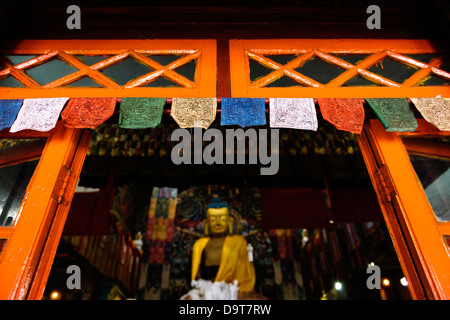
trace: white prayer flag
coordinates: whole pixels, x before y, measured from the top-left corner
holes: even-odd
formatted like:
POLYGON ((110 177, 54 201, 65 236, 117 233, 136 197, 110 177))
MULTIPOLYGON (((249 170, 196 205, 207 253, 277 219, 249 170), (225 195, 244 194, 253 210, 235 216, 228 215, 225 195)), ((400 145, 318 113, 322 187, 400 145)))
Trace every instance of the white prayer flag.
POLYGON ((318 131, 318 123, 314 100, 311 98, 269 98, 270 116, 270 127, 279 128, 289 128, 318 131))
POLYGON ((15 121, 9 130, 12 133, 27 129, 44 132, 48 131, 54 128, 61 112, 61 111, 69 98, 39 98, 35 99, 24 99, 23 104, 19 112, 15 121))

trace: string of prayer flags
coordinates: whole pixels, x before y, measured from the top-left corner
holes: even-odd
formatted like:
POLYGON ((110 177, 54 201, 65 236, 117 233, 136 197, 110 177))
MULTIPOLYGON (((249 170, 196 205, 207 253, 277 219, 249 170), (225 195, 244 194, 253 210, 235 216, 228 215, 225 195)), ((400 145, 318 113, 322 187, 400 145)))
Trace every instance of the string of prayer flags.
POLYGON ((330 123, 334 125, 337 129, 347 131, 356 134, 360 134, 363 127, 365 116, 363 104, 360 99, 346 98, 332 98, 328 99, 319 97, 318 102, 323 118, 330 123))
POLYGON ((206 130, 213 122, 215 120, 217 108, 217 98, 172 98, 171 116, 176 121, 180 128, 186 128, 201 127, 206 130))
POLYGON ((265 98, 221 98, 221 126, 230 125, 238 125, 244 128, 246 127, 253 126, 266 125, 265 104, 265 98))
POLYGON ((388 132, 412 132, 417 129, 418 124, 406 98, 371 98, 366 100, 371 108, 372 108, 383 125, 388 132))
POLYGON ((450 131, 450 98, 411 98, 411 100, 417 109, 421 114, 425 120, 432 124, 442 131, 450 131))
POLYGON ((111 98, 76 98, 70 99, 65 109, 61 114, 61 117, 66 127, 75 128, 88 128, 95 129, 107 120, 113 115, 116 103, 116 98, 111 98))
POLYGON ((22 105, 23 101, 23 99, 7 99, 3 100, 0 100, 0 130, 7 129, 5 128, 10 128, 13 124, 22 105))
POLYGON ((309 98, 269 98, 270 116, 270 126, 276 128, 287 128, 309 130, 317 131, 318 123, 314 100, 309 98))
POLYGON ((43 132, 47 132, 54 128, 61 112, 61 111, 69 98, 38 98, 36 99, 25 99, 15 121, 11 127, 10 132, 12 133, 27 129, 43 132))
POLYGON ((159 125, 161 122, 164 106, 166 102, 166 98, 143 98, 127 97, 122 99, 120 104, 119 127, 127 129, 140 129, 153 128, 159 125))

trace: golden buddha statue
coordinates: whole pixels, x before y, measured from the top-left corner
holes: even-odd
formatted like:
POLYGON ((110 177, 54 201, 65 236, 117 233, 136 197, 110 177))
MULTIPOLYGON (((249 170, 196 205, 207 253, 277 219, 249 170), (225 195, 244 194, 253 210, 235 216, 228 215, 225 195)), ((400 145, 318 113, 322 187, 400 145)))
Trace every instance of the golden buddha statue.
POLYGON ((255 283, 255 270, 253 264, 249 259, 246 239, 241 235, 237 235, 233 234, 233 219, 230 215, 230 210, 227 204, 219 201, 216 199, 207 207, 205 223, 205 236, 200 238, 194 243, 192 257, 192 272, 191 276, 192 280, 196 280, 201 279, 213 282, 224 282, 230 284, 237 280, 239 291, 239 296, 253 291, 255 283))

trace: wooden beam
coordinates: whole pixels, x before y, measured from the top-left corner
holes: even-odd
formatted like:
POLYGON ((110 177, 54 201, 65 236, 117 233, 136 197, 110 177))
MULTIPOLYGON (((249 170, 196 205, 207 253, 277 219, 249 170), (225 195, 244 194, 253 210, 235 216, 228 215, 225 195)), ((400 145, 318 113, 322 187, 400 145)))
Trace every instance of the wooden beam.
POLYGON ((217 93, 217 97, 230 97, 231 95, 230 70, 229 49, 229 44, 228 40, 218 40, 217 43, 217 93))

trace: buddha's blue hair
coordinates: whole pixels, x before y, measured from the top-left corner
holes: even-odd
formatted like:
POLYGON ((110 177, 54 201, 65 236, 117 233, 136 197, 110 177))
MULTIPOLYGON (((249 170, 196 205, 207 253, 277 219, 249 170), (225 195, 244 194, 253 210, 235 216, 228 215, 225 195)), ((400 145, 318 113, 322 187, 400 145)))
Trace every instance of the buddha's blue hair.
POLYGON ((205 215, 206 217, 206 213, 208 209, 213 208, 222 208, 226 207, 227 208, 230 215, 231 215, 231 210, 229 206, 226 202, 223 202, 220 198, 216 197, 214 197, 210 203, 206 206, 205 215))

